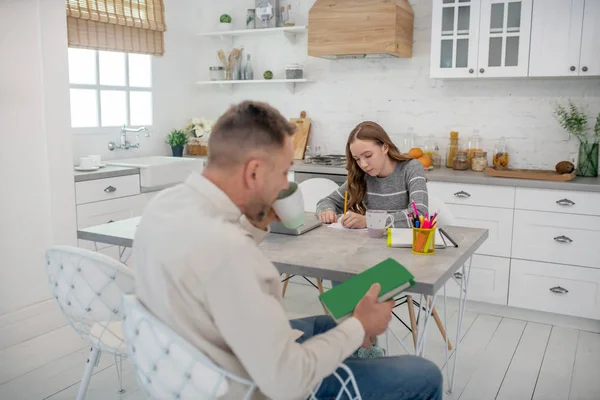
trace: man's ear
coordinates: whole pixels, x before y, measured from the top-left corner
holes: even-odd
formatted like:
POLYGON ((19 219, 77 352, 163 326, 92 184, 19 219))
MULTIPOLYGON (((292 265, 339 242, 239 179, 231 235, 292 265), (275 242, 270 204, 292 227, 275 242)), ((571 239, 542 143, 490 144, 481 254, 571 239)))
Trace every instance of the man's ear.
POLYGON ((245 164, 244 173, 244 178, 246 185, 250 188, 255 188, 258 183, 259 174, 261 169, 261 162, 256 159, 251 159, 245 164))

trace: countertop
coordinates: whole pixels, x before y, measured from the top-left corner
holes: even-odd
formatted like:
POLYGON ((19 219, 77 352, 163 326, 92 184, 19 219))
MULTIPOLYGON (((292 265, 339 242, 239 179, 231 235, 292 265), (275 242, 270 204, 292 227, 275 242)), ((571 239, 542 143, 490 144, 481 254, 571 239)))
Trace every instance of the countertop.
MULTIPOLYGON (((442 167, 443 168, 426 171, 426 177, 429 181, 436 182, 443 182, 486 185, 507 186, 541 189, 568 190, 594 192, 600 192, 600 178, 583 178, 579 177, 567 182, 561 182, 534 180, 504 178, 492 177, 479 172, 467 171, 456 171, 442 167)), ((291 171, 298 172, 322 174, 345 175, 347 172, 345 167, 323 166, 321 165, 307 164, 303 161, 295 161, 291 171)))
POLYGON ((74 172, 74 178, 75 182, 80 182, 92 180, 108 178, 131 175, 135 175, 140 173, 139 168, 126 167, 116 166, 107 166, 94 171, 87 172, 77 171, 74 172))

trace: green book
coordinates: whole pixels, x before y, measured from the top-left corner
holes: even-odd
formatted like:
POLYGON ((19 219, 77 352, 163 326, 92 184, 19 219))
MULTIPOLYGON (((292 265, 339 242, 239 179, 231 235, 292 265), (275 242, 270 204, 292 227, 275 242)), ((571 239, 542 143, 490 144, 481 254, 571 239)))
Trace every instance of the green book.
POLYGON ((414 285, 414 277, 407 269, 392 258, 388 258, 382 262, 357 275, 337 286, 320 295, 319 298, 328 311, 337 322, 340 322, 352 314, 356 306, 374 283, 378 283, 382 286, 379 298, 380 302, 388 300, 394 296, 414 285))

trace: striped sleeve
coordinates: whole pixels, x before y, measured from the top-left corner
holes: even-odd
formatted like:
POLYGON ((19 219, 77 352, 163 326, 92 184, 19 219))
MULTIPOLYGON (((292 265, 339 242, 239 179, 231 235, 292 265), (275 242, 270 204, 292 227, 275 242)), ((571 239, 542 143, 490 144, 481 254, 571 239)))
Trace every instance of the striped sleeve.
POLYGON ((408 228, 413 226, 408 215, 413 209, 412 205, 413 200, 420 214, 425 215, 428 211, 428 195, 424 169, 421 163, 415 160, 411 160, 408 164, 405 171, 405 183, 408 193, 408 208, 394 213, 394 227, 399 228, 408 228))
POLYGON ((337 189, 333 191, 330 195, 322 199, 317 203, 316 214, 318 215, 325 211, 333 211, 337 214, 342 214, 344 206, 344 196, 347 186, 347 181, 337 189))

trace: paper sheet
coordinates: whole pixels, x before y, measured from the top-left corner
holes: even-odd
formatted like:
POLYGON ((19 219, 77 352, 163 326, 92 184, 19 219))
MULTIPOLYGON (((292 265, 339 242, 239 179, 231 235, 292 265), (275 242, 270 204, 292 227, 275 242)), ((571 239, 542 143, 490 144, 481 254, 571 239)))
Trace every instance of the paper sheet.
POLYGON ((338 221, 334 223, 328 225, 329 228, 337 229, 341 230, 356 231, 367 231, 367 228, 357 229, 351 229, 347 228, 342 225, 340 220, 338 218, 338 221))

